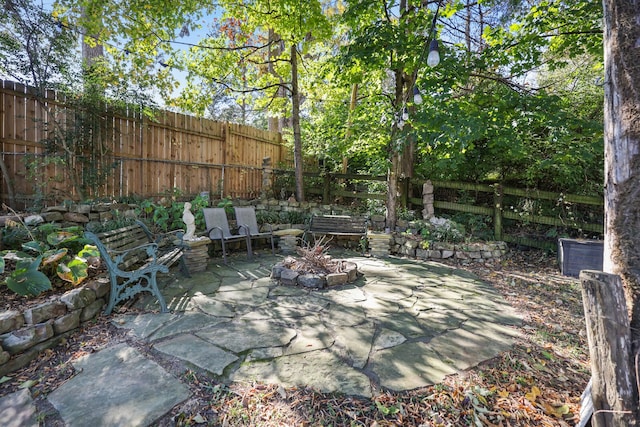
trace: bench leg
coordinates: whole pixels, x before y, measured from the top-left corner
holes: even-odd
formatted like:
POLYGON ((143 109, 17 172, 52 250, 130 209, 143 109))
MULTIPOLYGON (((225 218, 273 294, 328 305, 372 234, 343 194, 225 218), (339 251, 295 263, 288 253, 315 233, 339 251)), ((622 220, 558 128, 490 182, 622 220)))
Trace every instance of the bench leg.
POLYGON ((157 300, 163 313, 170 312, 163 297, 158 288, 156 278, 156 270, 151 270, 135 278, 130 279, 121 283, 117 283, 117 277, 112 277, 110 294, 109 297, 109 302, 105 311, 106 316, 110 314, 118 303, 131 298, 144 291, 150 292, 157 300))
POLYGON ((155 296, 159 303, 161 308, 161 313, 168 313, 169 310, 164 299, 157 286, 156 276, 156 272, 154 270, 151 274, 150 282, 149 283, 150 287, 149 291, 155 296))

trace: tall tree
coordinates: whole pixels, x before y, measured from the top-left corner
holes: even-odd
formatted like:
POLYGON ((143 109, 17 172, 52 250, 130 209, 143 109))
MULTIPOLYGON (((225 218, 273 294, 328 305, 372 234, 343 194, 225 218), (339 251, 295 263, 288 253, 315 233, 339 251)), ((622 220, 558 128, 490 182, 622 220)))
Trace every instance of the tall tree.
MULTIPOLYGON (((303 147, 300 127, 301 95, 298 82, 302 68, 298 66, 315 44, 320 43, 330 35, 331 29, 320 2, 316 0, 301 3, 293 0, 274 2, 263 0, 246 0, 242 2, 224 1, 220 3, 224 10, 223 20, 215 27, 212 35, 192 48, 182 61, 189 72, 189 95, 181 97, 179 104, 195 106, 192 95, 201 90, 203 82, 212 80, 225 87, 229 92, 260 107, 268 108, 270 117, 284 108, 283 89, 287 95, 288 116, 291 120, 291 132, 293 139, 297 200, 304 200, 303 173, 303 147), (239 64, 243 67, 244 75, 238 75, 239 64)), ((207 103, 206 92, 197 98, 207 103)))
MULTIPOLYGON (((624 285, 630 317, 632 343, 630 356, 637 373, 638 355, 640 351, 640 237, 640 110, 640 69, 638 65, 640 58, 640 3, 636 0, 604 0, 605 34, 605 237, 604 270, 621 276, 624 285)), ((635 408, 636 421, 640 423, 637 396, 631 396, 625 407, 635 408)), ((639 384, 633 380, 635 372, 629 372, 630 384, 639 384)))

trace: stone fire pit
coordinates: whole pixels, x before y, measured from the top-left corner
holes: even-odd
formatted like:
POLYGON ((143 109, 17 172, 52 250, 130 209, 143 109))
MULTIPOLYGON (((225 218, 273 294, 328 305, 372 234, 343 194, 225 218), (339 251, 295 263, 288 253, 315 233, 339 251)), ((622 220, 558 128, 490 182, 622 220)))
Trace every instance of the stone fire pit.
POLYGON ((306 259, 302 258, 286 257, 283 261, 278 263, 272 267, 271 278, 278 281, 281 285, 296 286, 301 286, 314 289, 322 289, 328 287, 350 283, 356 280, 358 276, 357 265, 353 262, 342 260, 332 260, 327 254, 321 263, 309 263, 306 259))

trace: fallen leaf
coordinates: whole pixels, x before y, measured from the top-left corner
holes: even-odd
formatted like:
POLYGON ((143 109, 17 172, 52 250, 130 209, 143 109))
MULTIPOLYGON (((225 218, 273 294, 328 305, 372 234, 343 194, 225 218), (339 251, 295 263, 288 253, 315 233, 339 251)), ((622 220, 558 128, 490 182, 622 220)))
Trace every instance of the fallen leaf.
POLYGON ((505 390, 501 390, 503 391, 498 391, 498 395, 503 398, 505 398, 509 396, 509 391, 505 390))
POLYGON ((536 401, 537 397, 541 395, 541 391, 540 390, 537 386, 533 386, 530 392, 525 394, 526 399, 533 403, 536 401))
POLYGON ((562 418, 562 416, 567 414, 571 411, 567 404, 557 407, 545 403, 543 406, 544 406, 545 413, 546 413, 553 416, 557 418, 562 418))
POLYGON ((29 388, 37 384, 37 381, 33 380, 28 380, 20 384, 19 388, 22 389, 29 388))

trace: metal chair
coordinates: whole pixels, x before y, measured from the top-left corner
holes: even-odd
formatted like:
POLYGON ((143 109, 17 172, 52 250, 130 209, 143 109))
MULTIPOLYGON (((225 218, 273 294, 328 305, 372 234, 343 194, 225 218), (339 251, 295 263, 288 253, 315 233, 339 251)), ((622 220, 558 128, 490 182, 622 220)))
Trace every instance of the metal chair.
POLYGON ((203 208, 203 212, 206 228, 206 236, 213 241, 221 241, 224 263, 227 264, 226 247, 225 243, 228 242, 239 241, 244 239, 246 243, 248 257, 252 259, 251 237, 246 234, 231 234, 226 214, 224 208, 203 208))
POLYGON ((271 243, 272 254, 275 254, 275 248, 273 232, 269 224, 269 231, 265 231, 261 232, 257 224, 255 209, 252 207, 234 207, 236 219, 239 229, 239 233, 247 235, 250 239, 269 238, 271 243))

